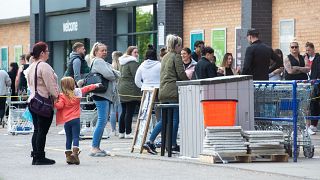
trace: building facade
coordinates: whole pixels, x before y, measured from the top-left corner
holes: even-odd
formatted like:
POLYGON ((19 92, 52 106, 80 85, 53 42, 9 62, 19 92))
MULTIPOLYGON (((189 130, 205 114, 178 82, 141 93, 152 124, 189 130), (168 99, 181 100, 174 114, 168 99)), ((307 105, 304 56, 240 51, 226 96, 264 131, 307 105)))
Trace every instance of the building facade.
POLYGON ((10 62, 17 62, 19 65, 19 59, 21 55, 29 52, 30 44, 30 35, 29 30, 30 32, 29 21, 29 17, 18 17, 20 18, 16 18, 6 19, 0 20, 0 69, 8 70, 10 62))

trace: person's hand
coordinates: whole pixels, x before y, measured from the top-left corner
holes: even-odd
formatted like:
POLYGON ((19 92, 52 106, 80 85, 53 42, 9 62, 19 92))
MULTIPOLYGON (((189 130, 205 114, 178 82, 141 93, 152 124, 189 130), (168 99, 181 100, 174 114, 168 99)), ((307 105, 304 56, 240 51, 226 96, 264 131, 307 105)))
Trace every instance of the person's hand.
POLYGON ((97 83, 95 84, 96 88, 102 87, 103 86, 102 83, 97 83))
POLYGON ((218 68, 217 72, 221 74, 225 74, 224 73, 223 69, 219 68, 218 68))
POLYGON ((84 83, 84 80, 82 79, 78 81, 77 84, 78 87, 82 87, 84 83))
POLYGON ((240 73, 241 69, 241 67, 239 66, 236 67, 236 72, 239 73, 240 73))

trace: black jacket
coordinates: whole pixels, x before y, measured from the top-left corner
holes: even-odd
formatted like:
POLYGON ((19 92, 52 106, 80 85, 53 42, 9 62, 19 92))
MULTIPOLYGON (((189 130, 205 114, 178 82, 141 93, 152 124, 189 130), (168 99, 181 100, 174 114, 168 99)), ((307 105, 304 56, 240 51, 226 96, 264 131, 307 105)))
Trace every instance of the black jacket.
POLYGON ((196 78, 198 79, 202 79, 215 77, 217 76, 217 72, 215 68, 215 64, 214 66, 209 60, 204 57, 202 57, 198 62, 195 68, 196 74, 196 78))
POLYGON ((311 68, 311 72, 310 79, 320 79, 320 54, 318 53, 316 53, 314 60, 313 60, 311 68))
POLYGON ((242 71, 242 75, 251 75, 253 76, 253 80, 269 80, 268 71, 269 71, 270 59, 274 60, 276 63, 276 67, 273 67, 276 69, 282 66, 283 66, 283 64, 279 56, 274 53, 272 48, 263 43, 259 40, 256 41, 251 44, 246 50, 244 64, 242 71))
POLYGON ((198 53, 197 55, 195 51, 193 51, 191 55, 193 60, 195 60, 197 63, 199 60, 198 53))

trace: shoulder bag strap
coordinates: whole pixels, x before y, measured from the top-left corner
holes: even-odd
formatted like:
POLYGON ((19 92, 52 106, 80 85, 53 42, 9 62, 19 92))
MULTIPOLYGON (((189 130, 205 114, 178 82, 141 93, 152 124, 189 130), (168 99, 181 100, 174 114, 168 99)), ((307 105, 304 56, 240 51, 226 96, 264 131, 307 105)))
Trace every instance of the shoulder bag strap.
POLYGON ((37 68, 39 64, 41 61, 39 61, 36 66, 35 71, 35 92, 37 92, 37 68))

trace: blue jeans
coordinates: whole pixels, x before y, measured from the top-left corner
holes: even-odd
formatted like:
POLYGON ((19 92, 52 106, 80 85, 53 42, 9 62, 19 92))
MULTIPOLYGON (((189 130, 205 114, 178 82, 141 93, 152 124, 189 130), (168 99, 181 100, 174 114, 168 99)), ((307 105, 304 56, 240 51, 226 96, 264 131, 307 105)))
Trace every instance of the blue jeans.
MULTIPOLYGON (((173 125, 172 142, 172 146, 176 146, 177 144, 177 136, 179 124, 179 110, 178 108, 174 108, 173 113, 173 125)), ((162 120, 161 120, 157 122, 150 136, 149 141, 154 142, 159 133, 161 132, 162 128, 162 120)), ((161 115, 162 117, 162 112, 161 115)))
POLYGON ((100 148, 100 144, 103 134, 105 127, 107 123, 107 118, 109 115, 110 111, 110 101, 108 100, 103 100, 101 101, 94 101, 96 105, 97 109, 98 117, 95 129, 93 135, 92 147, 95 148, 100 148))
POLYGON ((79 147, 79 143, 80 127, 80 118, 75 118, 77 119, 74 119, 65 123, 64 126, 66 137, 66 150, 71 150, 72 145, 72 141, 74 147, 79 147))
POLYGON ((111 104, 110 111, 110 119, 112 130, 113 131, 117 130, 116 129, 116 124, 117 116, 118 118, 118 123, 122 112, 122 108, 120 103, 118 104, 113 104, 115 103, 111 104), (118 112, 118 116, 117 115, 118 112))

